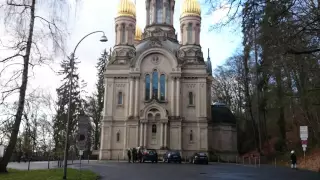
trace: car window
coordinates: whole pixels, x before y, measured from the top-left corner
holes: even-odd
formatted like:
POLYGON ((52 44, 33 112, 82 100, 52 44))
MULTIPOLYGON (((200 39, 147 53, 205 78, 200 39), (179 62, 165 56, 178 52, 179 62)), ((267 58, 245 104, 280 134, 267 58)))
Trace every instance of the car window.
POLYGON ((176 151, 172 151, 173 152, 169 152, 171 153, 169 154, 180 155, 180 153, 176 151))

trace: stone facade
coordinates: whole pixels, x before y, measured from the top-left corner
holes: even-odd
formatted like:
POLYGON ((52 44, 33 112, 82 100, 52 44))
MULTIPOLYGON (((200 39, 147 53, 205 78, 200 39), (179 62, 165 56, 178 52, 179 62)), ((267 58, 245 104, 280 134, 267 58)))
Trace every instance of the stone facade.
MULTIPOLYGON (((116 25, 116 40, 112 55, 105 72, 105 101, 101 132, 101 143, 99 156, 101 160, 106 159, 126 159, 126 149, 141 146, 158 150, 172 149, 181 151, 183 157, 198 151, 208 152, 217 143, 216 136, 221 136, 222 128, 215 129, 211 122, 211 90, 212 76, 210 71, 211 62, 205 62, 200 44, 200 38, 201 16, 185 16, 181 18, 181 45, 178 41, 173 23, 174 0, 163 0, 163 19, 149 14, 156 8, 157 0, 146 0, 147 13, 147 21, 141 41, 134 40, 134 35, 136 24, 135 17, 127 16, 120 16, 115 19, 116 25)), ((235 131, 229 129, 230 134, 235 131)), ((224 146, 220 148, 230 148, 224 146)))

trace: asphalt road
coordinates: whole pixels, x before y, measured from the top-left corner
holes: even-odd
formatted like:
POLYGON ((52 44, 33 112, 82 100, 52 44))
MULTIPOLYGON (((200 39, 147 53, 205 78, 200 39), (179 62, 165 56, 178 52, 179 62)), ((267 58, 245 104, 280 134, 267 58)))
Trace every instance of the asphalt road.
MULTIPOLYGON (((82 161, 81 165, 82 169, 89 169, 101 175, 101 180, 122 180, 126 179, 131 180, 181 180, 237 180, 320 180, 320 173, 312 172, 301 170, 294 170, 283 167, 276 167, 268 165, 261 165, 261 167, 257 167, 250 165, 227 164, 215 163, 207 165, 181 164, 174 164, 160 163, 156 164, 148 163, 135 163, 135 164, 124 162, 106 162, 90 161, 89 165, 87 161, 82 161)), ((30 169, 47 169, 48 165, 48 162, 30 162, 30 169)), ((26 170, 28 167, 28 163, 9 163, 8 167, 10 168, 26 170)), ((72 165, 70 160, 69 163, 68 161, 69 167, 80 169, 79 161, 74 161, 72 165)), ((50 162, 50 168, 57 168, 57 162, 50 162)))
MULTIPOLYGON (((218 163, 206 165, 182 164, 172 164, 160 163, 156 164, 148 163, 135 163, 135 164, 123 162, 94 162, 96 163, 85 164, 87 163, 82 164, 82 168, 92 170, 100 174, 103 180, 122 180, 126 179, 131 180, 181 180, 233 180, 303 180, 320 180, 320 173, 298 170, 294 170, 282 167, 275 167, 266 165, 262 165, 261 167, 248 166, 232 164, 220 164, 218 163)), ((79 165, 73 165, 73 168, 79 168, 79 165)))

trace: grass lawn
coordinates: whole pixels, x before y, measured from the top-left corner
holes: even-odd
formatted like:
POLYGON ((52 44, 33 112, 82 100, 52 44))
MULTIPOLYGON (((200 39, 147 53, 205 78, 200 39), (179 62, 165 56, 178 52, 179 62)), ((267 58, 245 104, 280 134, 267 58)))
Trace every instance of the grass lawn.
MULTIPOLYGON (((5 174, 0 174, 0 180, 62 180, 63 174, 63 169, 59 169, 41 170, 29 170, 31 171, 8 169, 9 173, 5 174)), ((98 175, 94 173, 91 171, 85 170, 81 170, 81 180, 96 180, 98 176, 98 175)), ((70 180, 79 180, 80 178, 80 174, 79 170, 73 169, 68 168, 67 173, 67 179, 70 180)))

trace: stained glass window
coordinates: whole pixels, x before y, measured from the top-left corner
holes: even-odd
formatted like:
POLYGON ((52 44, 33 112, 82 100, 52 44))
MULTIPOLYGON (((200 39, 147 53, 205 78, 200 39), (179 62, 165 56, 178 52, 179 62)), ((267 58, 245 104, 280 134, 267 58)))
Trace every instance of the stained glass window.
POLYGON ((153 90, 152 88, 153 97, 156 98, 158 94, 158 74, 157 70, 154 70, 153 74, 152 75, 152 84, 153 90))
POLYGON ((168 5, 166 9, 166 22, 167 24, 171 24, 171 0, 168 0, 168 5))
POLYGON ((156 3, 156 11, 157 15, 155 16, 157 16, 156 21, 158 23, 162 23, 163 21, 163 0, 157 0, 156 3))
POLYGON ((166 81, 165 76, 163 73, 160 77, 160 100, 164 101, 165 99, 165 85, 166 81))
POLYGON ((150 76, 151 75, 147 74, 145 80, 145 100, 149 100, 150 98, 150 76))

